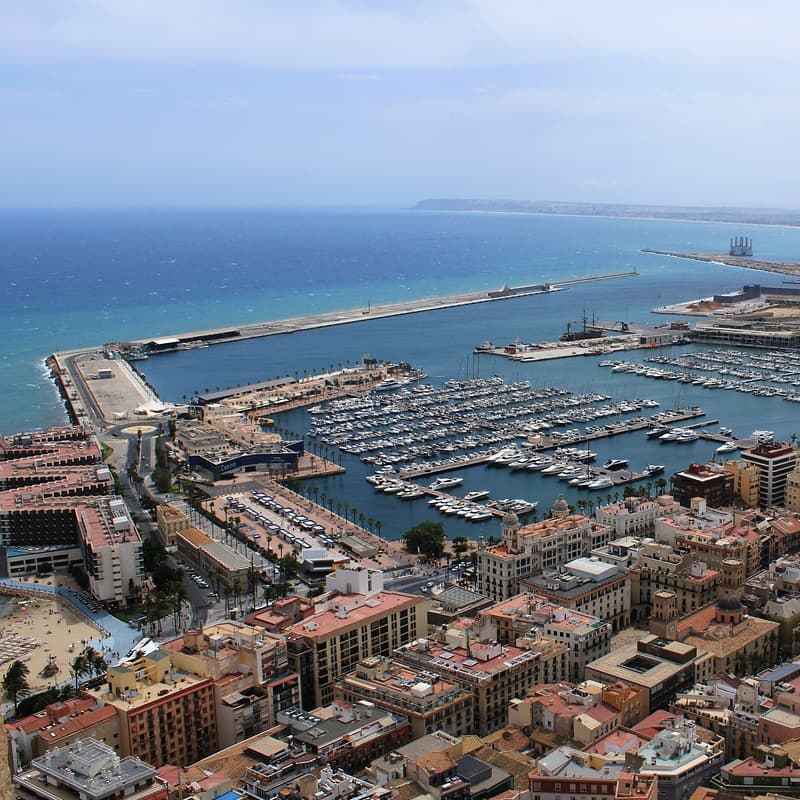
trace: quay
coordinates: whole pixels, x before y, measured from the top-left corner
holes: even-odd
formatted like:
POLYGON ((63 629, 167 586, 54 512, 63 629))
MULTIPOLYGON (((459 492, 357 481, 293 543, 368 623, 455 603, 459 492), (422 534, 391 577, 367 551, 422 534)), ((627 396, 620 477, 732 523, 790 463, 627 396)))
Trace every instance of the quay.
POLYGON ((211 344, 284 334, 370 320, 508 299, 517 297, 550 293, 585 283, 634 277, 639 274, 635 271, 599 275, 540 284, 511 287, 505 285, 499 290, 480 291, 454 295, 418 299, 370 306, 366 308, 327 312, 231 327, 223 327, 146 339, 133 340, 126 343, 148 355, 182 349, 191 349, 211 344))

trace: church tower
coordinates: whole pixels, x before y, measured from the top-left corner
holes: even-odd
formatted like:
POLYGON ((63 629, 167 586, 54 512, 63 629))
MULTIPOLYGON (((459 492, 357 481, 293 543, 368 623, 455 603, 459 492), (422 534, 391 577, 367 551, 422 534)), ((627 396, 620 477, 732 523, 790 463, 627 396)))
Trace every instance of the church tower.
POLYGON ((650 633, 672 641, 677 639, 677 627, 676 623, 679 617, 677 598, 677 594, 669 590, 663 590, 653 593, 653 608, 649 625, 650 633))

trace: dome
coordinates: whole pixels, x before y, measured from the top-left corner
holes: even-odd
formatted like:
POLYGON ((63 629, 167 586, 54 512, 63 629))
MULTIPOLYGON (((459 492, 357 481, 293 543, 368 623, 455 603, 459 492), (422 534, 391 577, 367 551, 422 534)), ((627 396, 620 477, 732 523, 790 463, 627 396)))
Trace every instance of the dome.
POLYGON ((559 495, 559 497, 552 506, 551 510, 553 514, 567 514, 569 511, 569 506, 563 495, 559 495))
POLYGON ((502 525, 508 527, 519 526, 519 518, 513 511, 509 511, 503 516, 502 521, 502 525))
POLYGON ((738 598, 732 595, 727 594, 719 599, 716 604, 716 608, 721 611, 730 612, 735 612, 742 611, 743 607, 742 604, 738 598))

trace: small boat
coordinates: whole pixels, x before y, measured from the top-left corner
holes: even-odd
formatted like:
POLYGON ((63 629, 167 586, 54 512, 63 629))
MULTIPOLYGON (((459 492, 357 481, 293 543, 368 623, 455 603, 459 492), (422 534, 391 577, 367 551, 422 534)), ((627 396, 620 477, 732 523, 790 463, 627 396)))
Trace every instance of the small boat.
POLYGON ((480 490, 478 491, 472 491, 468 493, 464 496, 464 500, 471 502, 478 501, 490 497, 490 490, 480 490))
POLYGON ((428 487, 434 490, 441 490, 455 487, 461 485, 463 482, 463 478, 451 477, 444 477, 434 480, 428 487))
POLYGON ((595 480, 588 484, 587 488, 594 490, 599 489, 613 488, 614 484, 613 480, 610 477, 604 476, 596 480, 595 480))
POLYGON ((628 459, 609 459, 604 463, 603 468, 611 471, 618 470, 622 469, 628 466, 628 459))
POLYGON ((733 441, 728 441, 716 448, 715 451, 717 454, 721 454, 733 452, 739 449, 739 447, 737 443, 733 441))
POLYGON ((665 465, 655 465, 651 464, 647 466, 645 471, 645 475, 652 476, 658 474, 663 473, 665 469, 665 465))

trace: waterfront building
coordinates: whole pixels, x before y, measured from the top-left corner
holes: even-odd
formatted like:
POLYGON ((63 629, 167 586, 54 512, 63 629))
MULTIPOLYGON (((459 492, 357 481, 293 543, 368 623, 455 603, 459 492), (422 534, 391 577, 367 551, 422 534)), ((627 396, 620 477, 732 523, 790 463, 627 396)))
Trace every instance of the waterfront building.
POLYGON ((612 538, 611 529, 586 516, 570 514, 564 500, 560 498, 554 505, 549 519, 521 527, 515 514, 508 514, 502 520, 500 544, 488 546, 479 539, 477 569, 477 588, 480 593, 496 601, 505 600, 520 592, 520 581, 527 576, 540 573, 547 569, 554 569, 560 565, 579 557, 589 555, 592 549, 607 544, 612 538))
POLYGON ((85 739, 51 750, 32 760, 30 769, 13 777, 14 784, 30 796, 50 800, 56 797, 62 800, 106 800, 110 798, 130 797, 136 800, 167 800, 167 789, 162 782, 155 780, 156 768, 136 757, 122 757, 109 745, 93 739, 85 739))
POLYGON ((759 506, 763 508, 780 507, 784 506, 786 488, 788 475, 797 468, 797 452, 791 444, 770 442, 758 444, 751 449, 742 451, 741 456, 742 460, 753 464, 760 472, 759 506))
POLYGON ((503 644, 515 644, 522 639, 546 638, 566 648, 566 669, 562 670, 560 660, 553 656, 551 668, 542 671, 552 677, 543 676, 540 682, 553 683, 566 679, 576 682, 584 680, 584 668, 587 663, 609 652, 612 632, 612 625, 596 616, 557 605, 534 593, 526 593, 517 595, 480 612, 480 618, 490 621, 496 631, 497 640, 503 644))
POLYGON ((301 744, 322 763, 351 772, 360 771, 375 759, 410 741, 410 726, 407 718, 403 715, 377 708, 370 702, 361 700, 353 704, 335 700, 330 706, 316 709, 312 713, 296 708, 287 709, 278 713, 278 722, 286 726, 295 743, 301 744))
POLYGON ((666 640, 650 634, 635 642, 615 650, 587 664, 585 670, 586 678, 606 683, 621 682, 639 688, 642 692, 642 709, 648 714, 653 710, 667 707, 677 692, 687 689, 694 684, 699 658, 697 648, 687 643, 666 640))
POLYGON ((540 575, 533 575, 521 581, 521 587, 565 608, 580 611, 605 620, 611 623, 613 633, 630 626, 631 595, 629 574, 627 570, 604 562, 594 556, 574 559, 557 570, 548 570, 540 575))
POLYGON ((373 703, 378 707, 403 715, 408 718, 411 730, 411 737, 415 739, 441 729, 457 736, 468 735, 474 730, 473 711, 473 695, 469 689, 436 673, 416 669, 382 656, 375 656, 362 660, 355 670, 338 681, 334 689, 335 698, 354 704, 361 700, 373 703))
POLYGON ((761 474, 759 467, 749 461, 738 459, 733 459, 724 462, 724 468, 733 475, 734 482, 733 487, 734 495, 746 508, 755 508, 759 506, 761 474))
POLYGON ((0 541, 12 549, 11 556, 23 555, 21 568, 26 574, 29 566, 50 562, 54 565, 74 562, 73 550, 77 548, 90 582, 90 588, 96 599, 119 606, 138 596, 144 577, 140 535, 133 523, 122 500, 110 497, 10 498, 4 492, 0 499, 0 541), (32 548, 57 548, 47 551, 43 557, 32 556, 32 548))
POLYGON ((286 629, 290 663, 301 679, 302 706, 307 710, 330 704, 333 698, 334 684, 346 674, 356 669, 359 662, 371 656, 389 656, 397 648, 418 638, 426 630, 426 611, 428 602, 425 598, 383 590, 383 573, 360 569, 339 569, 326 578, 326 589, 334 594, 316 608, 315 613, 286 629))
POLYGON ((706 501, 707 506, 714 508, 724 507, 732 505, 734 494, 734 476, 721 465, 715 464, 692 464, 687 468, 674 474, 671 479, 671 494, 680 505, 689 508, 694 498, 701 498, 706 501))

